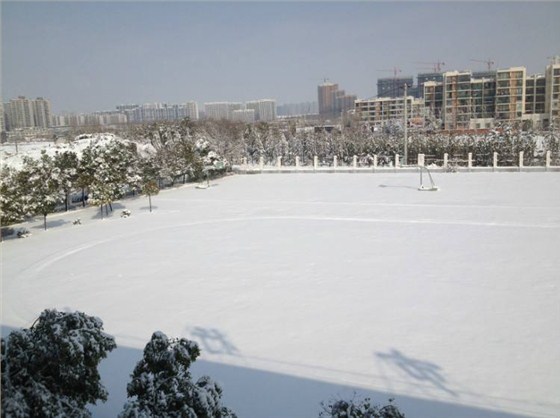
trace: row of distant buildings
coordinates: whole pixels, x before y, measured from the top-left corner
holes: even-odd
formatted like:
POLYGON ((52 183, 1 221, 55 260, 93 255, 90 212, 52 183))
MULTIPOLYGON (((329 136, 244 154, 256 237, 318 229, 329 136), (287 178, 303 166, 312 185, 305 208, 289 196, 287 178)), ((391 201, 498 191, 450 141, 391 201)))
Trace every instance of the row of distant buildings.
POLYGON ((275 120, 280 116, 293 116, 302 114, 317 113, 317 103, 300 103, 277 106, 276 101, 272 99, 264 99, 244 102, 214 102, 204 103, 204 110, 199 112, 198 104, 193 101, 180 104, 155 103, 118 105, 115 110, 89 113, 68 113, 57 115, 52 115, 50 101, 43 98, 29 99, 21 96, 4 104, 0 103, 0 115, 5 116, 0 118, 0 131, 11 131, 25 129, 38 129, 54 127, 68 127, 122 125, 129 123, 147 123, 164 120, 172 121, 187 118, 194 120, 205 118, 218 120, 222 119, 247 123, 260 122, 270 122, 275 120))
POLYGON ((378 126, 382 126, 404 120, 404 111, 406 106, 408 123, 414 125, 424 125, 431 122, 434 127, 449 130, 459 130, 491 128, 500 122, 519 122, 535 128, 545 128, 560 121, 560 57, 554 57, 543 74, 528 75, 525 67, 514 67, 483 72, 457 71, 418 74, 417 84, 413 85, 413 77, 398 77, 379 79, 377 84, 378 94, 376 98, 356 100, 352 111, 362 121, 378 126))

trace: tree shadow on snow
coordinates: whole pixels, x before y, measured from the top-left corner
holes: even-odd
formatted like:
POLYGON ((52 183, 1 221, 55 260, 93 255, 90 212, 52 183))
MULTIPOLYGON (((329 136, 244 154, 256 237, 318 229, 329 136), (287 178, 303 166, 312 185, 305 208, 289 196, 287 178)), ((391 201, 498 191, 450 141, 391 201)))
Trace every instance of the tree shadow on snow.
POLYGON ((412 379, 414 383, 421 384, 427 384, 454 397, 458 397, 458 394, 447 386, 446 379, 443 375, 442 367, 434 363, 405 356, 398 350, 392 349, 387 353, 377 352, 376 356, 386 362, 390 365, 397 368, 404 373, 407 378, 412 379))
POLYGON ((97 209, 93 215, 90 219, 94 220, 97 219, 103 219, 110 218, 121 215, 121 210, 125 209, 126 207, 120 203, 112 203, 112 208, 104 205, 102 209, 103 214, 98 206, 97 209))
MULTIPOLYGON (((58 227, 69 223, 69 221, 67 220, 60 219, 49 221, 49 220, 47 216, 47 230, 49 229, 58 227)), ((33 226, 32 225, 31 229, 42 230, 44 230, 44 225, 41 220, 41 223, 33 226)))
MULTIPOLYGON (((202 357, 194 363, 191 369, 194 381, 203 375, 208 375, 223 386, 223 403, 244 418, 256 418, 317 417, 321 409, 320 403, 340 398, 351 399, 355 393, 360 397, 370 397, 374 403, 386 404, 389 398, 395 398, 395 403, 406 416, 412 418, 521 418, 526 416, 451 403, 417 398, 381 391, 364 390, 356 387, 250 368, 217 363, 202 359, 205 355, 204 343, 201 343, 202 357)), ((94 418, 117 416, 126 401, 126 387, 135 366, 142 356, 142 349, 119 347, 108 355, 107 359, 103 360, 99 368, 103 383, 110 394, 107 402, 89 406, 94 418)), ((441 382, 441 374, 439 369, 430 363, 417 361, 394 353, 388 353, 388 362, 400 361, 415 376, 441 382)), ((227 340, 225 346, 219 347, 223 343, 222 334, 217 335, 211 329, 193 328, 193 334, 199 334, 200 341, 206 341, 212 349, 225 353, 233 352, 243 357, 227 340)))

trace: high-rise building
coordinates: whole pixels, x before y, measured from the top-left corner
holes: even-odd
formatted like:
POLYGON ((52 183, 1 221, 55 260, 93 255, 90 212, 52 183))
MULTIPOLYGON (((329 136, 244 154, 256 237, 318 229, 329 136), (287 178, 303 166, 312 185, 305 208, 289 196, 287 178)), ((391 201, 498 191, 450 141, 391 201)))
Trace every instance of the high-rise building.
POLYGON ((546 77, 541 74, 535 74, 537 75, 527 76, 525 82, 525 114, 545 114, 546 90, 546 77))
POLYGON ((33 101, 34 119, 35 127, 44 128, 49 128, 52 124, 51 116, 51 111, 50 102, 42 97, 39 97, 33 101))
POLYGON ((205 113, 206 117, 212 119, 221 119, 232 120, 232 112, 235 110, 239 110, 243 109, 242 103, 238 102, 212 102, 208 103, 204 103, 205 113))
POLYGON ((423 84, 424 90, 423 94, 425 106, 427 115, 430 119, 441 119, 441 116, 443 104, 443 77, 441 81, 425 81, 423 84))
POLYGON ((22 128, 47 128, 51 126, 51 117, 50 102, 42 97, 35 99, 28 99, 24 96, 20 96, 16 99, 10 99, 10 101, 4 105, 5 109, 6 123, 6 130, 12 130, 22 128))
POLYGON ((546 76, 546 87, 545 92, 546 96, 545 101, 545 114, 549 125, 555 126, 557 127, 560 123, 560 56, 556 56, 552 60, 551 64, 546 67, 545 78, 546 76))
POLYGON ((377 97, 400 97, 404 95, 404 86, 407 85, 407 87, 412 88, 413 84, 413 76, 408 76, 405 77, 381 78, 377 80, 377 97))
MULTIPOLYGON (((397 123, 404 124, 405 97, 399 97, 394 98, 386 97, 382 98, 378 98, 355 101, 355 111, 360 120, 376 126, 385 126, 391 123, 397 123)), ((424 107, 422 101, 411 96, 407 96, 406 101, 408 123, 415 122, 422 123, 424 118, 423 111, 424 107)))
POLYGON ((304 102, 300 103, 291 103, 279 105, 277 107, 277 116, 284 116, 288 117, 293 116, 299 116, 317 114, 318 112, 318 102, 304 102))
POLYGON ((318 86, 318 105, 319 115, 325 118, 330 118, 340 116, 347 111, 354 108, 354 103, 357 98, 355 95, 346 94, 345 91, 338 88, 338 84, 332 83, 325 81, 324 83, 318 86))
POLYGON ((162 120, 181 120, 185 118, 188 118, 192 120, 198 120, 198 106, 196 102, 187 102, 182 104, 172 104, 160 103, 137 105, 120 105, 116 106, 117 110, 127 115, 128 121, 132 123, 152 122, 162 120))
MULTIPOLYGON (((424 97, 424 86, 426 82, 443 82, 443 73, 439 72, 434 73, 421 73, 417 74, 417 93, 415 97, 421 98, 424 97)), ((410 95, 413 95, 414 90, 410 91, 410 95)))
POLYGON ((449 71, 444 73, 443 82, 443 102, 442 115, 444 128, 447 130, 464 129, 468 129, 470 125, 470 120, 472 115, 471 76, 470 72, 449 71))
POLYGON ((276 101, 271 99, 263 99, 259 100, 246 102, 246 109, 250 109, 254 110, 255 120, 258 121, 271 121, 276 120, 276 101))
POLYGON ((2 102, 0 98, 0 132, 4 132, 5 130, 5 120, 4 107, 2 102))
POLYGON ((495 119, 505 121, 521 120, 525 109, 525 86, 526 71, 525 67, 512 67, 510 68, 497 70, 496 75, 496 100, 495 119))
POLYGON ((241 109, 239 110, 234 110, 232 113, 232 120, 247 123, 254 123, 255 121, 255 110, 253 109, 241 109))
POLYGON ((338 89, 338 84, 332 83, 325 81, 324 83, 318 86, 318 101, 319 115, 327 117, 334 115, 334 94, 338 89))

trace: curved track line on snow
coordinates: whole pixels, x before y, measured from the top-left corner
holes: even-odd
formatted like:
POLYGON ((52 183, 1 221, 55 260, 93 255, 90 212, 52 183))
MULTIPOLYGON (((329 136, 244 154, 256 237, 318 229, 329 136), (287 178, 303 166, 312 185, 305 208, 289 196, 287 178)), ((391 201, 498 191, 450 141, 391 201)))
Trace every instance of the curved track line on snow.
POLYGON ((89 243, 55 256, 41 263, 34 268, 34 273, 38 273, 51 265, 72 255, 99 245, 153 232, 180 227, 192 227, 206 225, 225 223, 244 222, 267 221, 308 221, 331 222, 352 222, 378 224, 396 224, 429 225, 465 226, 480 227, 519 228, 560 229, 560 225, 550 224, 504 223, 490 222, 460 221, 443 221, 435 219, 412 220, 400 219, 367 218, 345 217, 315 216, 261 216, 259 217, 248 217, 226 218, 181 223, 172 225, 168 225, 130 233, 113 236, 110 238, 89 243))

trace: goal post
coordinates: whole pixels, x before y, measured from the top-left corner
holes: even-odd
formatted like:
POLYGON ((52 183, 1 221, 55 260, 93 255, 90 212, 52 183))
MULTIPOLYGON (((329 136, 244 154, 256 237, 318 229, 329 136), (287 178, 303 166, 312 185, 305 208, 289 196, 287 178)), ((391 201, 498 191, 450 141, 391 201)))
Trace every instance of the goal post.
POLYGON ((420 172, 420 185, 418 188, 419 191, 437 191, 440 189, 439 188, 434 182, 430 172, 428 168, 422 165, 417 166, 420 172), (423 175, 424 171, 427 173, 427 177, 429 178, 429 184, 425 184, 424 182, 425 176, 423 175))

